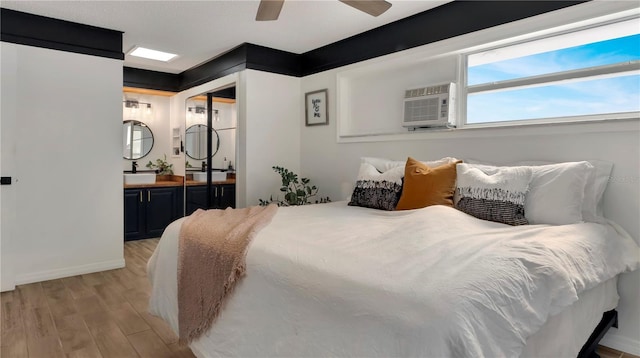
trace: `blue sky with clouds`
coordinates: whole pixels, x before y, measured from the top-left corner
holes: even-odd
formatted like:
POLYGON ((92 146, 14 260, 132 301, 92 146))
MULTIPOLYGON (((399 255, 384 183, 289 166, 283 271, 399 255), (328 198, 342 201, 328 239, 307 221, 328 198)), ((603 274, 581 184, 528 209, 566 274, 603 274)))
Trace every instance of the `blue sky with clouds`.
MULTIPOLYGON (((467 101, 467 123, 491 121, 515 120, 609 113, 640 111, 640 74, 624 76, 513 90, 469 95, 467 101)), ((640 60, 640 34, 548 52, 471 67, 468 71, 469 85, 512 79, 635 60, 640 60)))

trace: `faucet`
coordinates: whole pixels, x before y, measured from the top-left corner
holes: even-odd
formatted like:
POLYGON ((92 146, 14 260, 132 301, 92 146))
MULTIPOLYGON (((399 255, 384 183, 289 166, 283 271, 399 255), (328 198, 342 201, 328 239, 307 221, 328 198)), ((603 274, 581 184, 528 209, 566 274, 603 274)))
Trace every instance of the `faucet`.
POLYGON ((137 167, 138 165, 136 161, 132 161, 132 167, 131 171, 132 173, 136 173, 137 171, 137 167))
POLYGON ((201 171, 204 172, 206 171, 207 163, 204 161, 202 161, 201 171))

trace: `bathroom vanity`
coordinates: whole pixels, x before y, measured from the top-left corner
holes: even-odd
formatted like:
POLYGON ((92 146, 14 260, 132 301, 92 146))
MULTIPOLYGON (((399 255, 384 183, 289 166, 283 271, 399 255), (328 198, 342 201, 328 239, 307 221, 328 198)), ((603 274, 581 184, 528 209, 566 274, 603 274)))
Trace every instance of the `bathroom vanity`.
MULTIPOLYGON (((229 207, 235 208, 236 195, 235 192, 235 174, 229 174, 224 178, 220 178, 220 180, 213 179, 211 189, 211 209, 225 209, 229 207)), ((207 209, 207 189, 206 182, 192 180, 191 174, 187 174, 186 189, 186 208, 185 215, 189 215, 198 209, 207 209)))
POLYGON ((170 175, 158 175, 154 184, 124 184, 124 237, 125 241, 159 237, 167 226, 173 221, 183 216, 183 177, 170 175))

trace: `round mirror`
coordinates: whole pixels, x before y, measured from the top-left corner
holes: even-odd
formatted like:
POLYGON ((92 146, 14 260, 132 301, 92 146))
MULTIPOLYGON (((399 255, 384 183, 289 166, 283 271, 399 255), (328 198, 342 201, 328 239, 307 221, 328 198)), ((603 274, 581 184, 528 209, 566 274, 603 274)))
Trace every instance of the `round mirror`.
MULTIPOLYGON (((187 128, 185 138, 185 154, 191 158, 197 160, 204 160, 207 156, 207 126, 202 124, 196 124, 187 128)), ((213 133, 212 138, 212 158, 218 152, 220 144, 220 139, 216 130, 212 128, 213 133)))
POLYGON ((153 146, 154 142, 153 134, 147 125, 139 121, 133 120, 128 120, 123 122, 123 158, 131 160, 136 160, 144 157, 150 152, 153 146))

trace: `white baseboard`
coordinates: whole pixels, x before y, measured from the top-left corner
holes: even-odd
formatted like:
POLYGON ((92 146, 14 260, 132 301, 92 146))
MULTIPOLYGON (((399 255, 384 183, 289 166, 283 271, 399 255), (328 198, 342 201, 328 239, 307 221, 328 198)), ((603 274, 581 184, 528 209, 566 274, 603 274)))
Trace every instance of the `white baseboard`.
POLYGON ((0 283, 0 292, 2 292, 11 291, 15 289, 15 282, 13 281, 8 282, 10 281, 6 279, 1 282, 0 283))
POLYGON ((618 334, 616 329, 612 328, 603 338, 600 342, 600 345, 615 349, 622 352, 629 353, 635 355, 640 355, 640 341, 627 337, 618 334))
POLYGON ((123 257, 122 259, 113 260, 65 268, 31 273, 19 275, 16 275, 15 280, 15 285, 19 285, 50 280, 67 277, 96 272, 120 268, 125 267, 125 261, 123 257))

